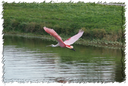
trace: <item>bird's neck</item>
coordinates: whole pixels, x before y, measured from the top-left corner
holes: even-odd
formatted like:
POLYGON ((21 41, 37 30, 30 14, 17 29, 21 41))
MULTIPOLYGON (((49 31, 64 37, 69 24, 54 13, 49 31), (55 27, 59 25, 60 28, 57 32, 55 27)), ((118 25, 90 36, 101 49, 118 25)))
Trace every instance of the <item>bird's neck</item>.
POLYGON ((58 45, 59 44, 53 45, 52 43, 52 47, 57 47, 58 45))

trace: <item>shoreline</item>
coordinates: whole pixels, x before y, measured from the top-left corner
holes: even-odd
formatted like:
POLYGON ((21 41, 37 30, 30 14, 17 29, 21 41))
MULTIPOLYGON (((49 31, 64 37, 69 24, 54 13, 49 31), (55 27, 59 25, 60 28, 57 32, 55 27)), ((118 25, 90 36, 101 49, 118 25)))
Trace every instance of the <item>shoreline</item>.
MULTIPOLYGON (((123 43, 115 42, 109 42, 105 43, 105 41, 101 40, 90 40, 80 39, 73 44, 75 44, 89 46, 100 47, 114 49, 125 49, 125 43, 123 46, 123 43)), ((54 37, 49 36, 51 35, 41 35, 30 33, 11 33, 13 32, 9 33, 11 32, 9 32, 3 33, 3 36, 16 36, 30 38, 38 38, 43 40, 52 41, 56 41, 57 42, 54 38, 54 37)), ((69 39, 67 38, 63 38, 62 36, 63 41, 64 40, 69 39)))

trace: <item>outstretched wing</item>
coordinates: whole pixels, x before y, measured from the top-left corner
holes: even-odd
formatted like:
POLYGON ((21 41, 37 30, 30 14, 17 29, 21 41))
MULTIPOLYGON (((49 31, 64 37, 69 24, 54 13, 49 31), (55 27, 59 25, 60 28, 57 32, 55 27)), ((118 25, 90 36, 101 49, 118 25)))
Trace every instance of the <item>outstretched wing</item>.
POLYGON ((45 27, 44 26, 44 30, 56 39, 61 47, 64 47, 65 45, 60 36, 52 29, 45 27))
POLYGON ((79 30, 79 32, 75 35, 64 41, 65 44, 70 45, 77 41, 83 34, 84 32, 85 31, 79 30))

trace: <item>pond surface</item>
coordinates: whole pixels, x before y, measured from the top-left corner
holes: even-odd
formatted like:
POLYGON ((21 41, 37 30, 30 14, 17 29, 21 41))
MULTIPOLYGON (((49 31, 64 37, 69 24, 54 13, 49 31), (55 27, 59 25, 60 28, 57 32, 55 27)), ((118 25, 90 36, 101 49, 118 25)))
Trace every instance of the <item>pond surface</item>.
POLYGON ((8 82, 58 82, 62 83, 69 82, 73 82, 77 83, 82 82, 92 82, 90 83, 99 82, 123 82, 125 79, 125 75, 123 57, 122 50, 118 49, 114 49, 102 48, 87 46, 73 44, 75 45, 73 45, 76 51, 70 50, 65 48, 57 47, 56 48, 50 47, 45 47, 48 45, 52 44, 56 44, 56 42, 45 40, 44 40, 37 38, 29 38, 13 36, 4 36, 3 59, 4 66, 3 69, 4 74, 3 77, 3 81, 7 83, 8 82))

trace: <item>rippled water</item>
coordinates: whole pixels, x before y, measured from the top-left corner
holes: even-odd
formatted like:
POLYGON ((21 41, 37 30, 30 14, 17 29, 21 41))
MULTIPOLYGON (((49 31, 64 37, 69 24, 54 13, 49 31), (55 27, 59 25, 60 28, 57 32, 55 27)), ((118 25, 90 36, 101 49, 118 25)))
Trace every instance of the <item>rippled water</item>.
POLYGON ((28 38, 12 36, 4 36, 4 48, 3 55, 4 70, 3 81, 6 82, 57 82, 63 82, 61 83, 70 82, 123 82, 125 78, 124 73, 124 65, 123 67, 124 62, 122 60, 122 51, 120 50, 94 47, 88 46, 78 45, 74 45, 75 50, 77 51, 73 51, 65 48, 56 47, 58 48, 47 47, 45 46, 52 43, 56 43, 57 42, 48 41, 36 38, 28 38))

